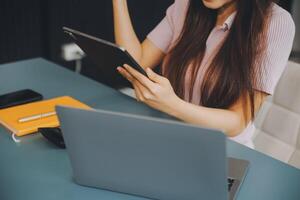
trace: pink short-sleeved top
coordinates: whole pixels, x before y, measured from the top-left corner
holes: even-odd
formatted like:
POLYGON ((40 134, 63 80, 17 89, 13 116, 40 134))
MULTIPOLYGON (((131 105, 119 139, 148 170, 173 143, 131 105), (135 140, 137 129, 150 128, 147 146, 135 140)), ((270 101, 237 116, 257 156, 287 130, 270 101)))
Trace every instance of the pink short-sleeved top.
MULTIPOLYGON (((295 26, 292 18, 290 14, 282 8, 275 4, 272 5, 272 14, 268 28, 267 35, 267 43, 266 50, 260 65, 264 68, 260 88, 255 88, 255 89, 272 95, 276 85, 287 64, 288 59, 292 48, 295 32, 295 26)), ((168 9, 165 17, 147 37, 151 42, 165 53, 167 54, 168 52, 176 42, 180 35, 183 27, 189 2, 189 0, 176 0, 168 9)), ((222 26, 217 26, 213 29, 208 38, 206 44, 207 48, 194 85, 195 88, 199 88, 205 72, 210 63, 211 59, 216 53, 221 42, 225 39, 229 32, 235 18, 236 13, 234 13, 227 18, 222 26)), ((250 122, 248 125, 238 136, 231 138, 233 140, 251 147, 253 147, 252 139, 255 129, 253 122, 250 122)), ((199 104, 200 100, 200 94, 199 89, 195 89, 190 103, 199 104)), ((188 100, 190 90, 186 89, 185 100, 188 100)), ((185 87, 189 89, 189 83, 186 83, 185 87)), ((190 75, 188 70, 186 76, 190 75)), ((187 77, 186 80, 190 80, 187 77)))

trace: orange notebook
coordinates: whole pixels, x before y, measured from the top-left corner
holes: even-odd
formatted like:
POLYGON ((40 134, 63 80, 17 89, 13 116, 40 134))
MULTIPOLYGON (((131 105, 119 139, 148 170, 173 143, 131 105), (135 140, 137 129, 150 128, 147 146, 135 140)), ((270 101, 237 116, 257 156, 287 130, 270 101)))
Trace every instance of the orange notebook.
POLYGON ((60 105, 73 107, 78 108, 87 109, 91 109, 90 107, 83 103, 71 97, 67 96, 55 98, 52 99, 22 105, 4 109, 0 110, 0 123, 14 134, 17 136, 22 136, 37 132, 38 128, 43 127, 59 127, 59 122, 57 116, 55 112, 55 106, 60 105))

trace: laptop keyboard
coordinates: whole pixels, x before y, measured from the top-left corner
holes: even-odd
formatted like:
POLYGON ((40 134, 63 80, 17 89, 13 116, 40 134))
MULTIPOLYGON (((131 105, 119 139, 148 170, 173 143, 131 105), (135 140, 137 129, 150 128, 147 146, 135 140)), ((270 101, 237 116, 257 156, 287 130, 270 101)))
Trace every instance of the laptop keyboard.
POLYGON ((231 178, 226 179, 228 180, 228 191, 230 191, 232 187, 235 180, 231 178))

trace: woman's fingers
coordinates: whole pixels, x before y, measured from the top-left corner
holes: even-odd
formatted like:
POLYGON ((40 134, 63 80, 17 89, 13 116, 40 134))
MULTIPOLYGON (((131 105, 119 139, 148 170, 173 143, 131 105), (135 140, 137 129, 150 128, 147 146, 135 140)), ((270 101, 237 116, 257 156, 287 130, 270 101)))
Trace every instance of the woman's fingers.
POLYGON ((137 81, 134 81, 134 77, 132 77, 132 75, 124 69, 122 67, 118 67, 117 70, 119 73, 129 81, 132 83, 135 93, 136 97, 138 101, 144 101, 144 97, 143 96, 140 88, 142 88, 140 84, 139 85, 137 81))
POLYGON ((117 71, 125 78, 132 83, 134 81, 134 77, 127 71, 121 67, 117 67, 117 71))
POLYGON ((144 101, 144 99, 139 88, 135 85, 133 85, 136 97, 137 100, 140 101, 144 101))
MULTIPOLYGON (((131 82, 134 88, 136 96, 139 101, 143 101, 147 100, 152 99, 153 96, 151 91, 156 85, 147 78, 141 74, 140 75, 146 78, 146 79, 154 85, 150 85, 149 87, 145 86, 145 84, 141 83, 140 80, 138 80, 134 75, 133 76, 129 70, 127 72, 127 69, 123 69, 122 67, 118 67, 117 69, 119 73, 125 77, 125 78, 131 82)), ((137 73, 139 73, 138 71, 137 73)), ((136 73, 135 75, 137 75, 136 73)))
POLYGON ((146 70, 147 76, 148 74, 149 79, 156 83, 165 83, 163 82, 167 79, 165 77, 161 76, 153 71, 152 69, 148 68, 146 70))
POLYGON ((142 84, 146 87, 150 89, 150 88, 154 87, 154 83, 149 79, 147 77, 140 73, 136 70, 129 66, 130 65, 125 64, 124 67, 131 75, 132 76, 136 79, 142 84))
POLYGON ((147 88, 142 84, 138 81, 135 81, 134 83, 135 87, 137 87, 140 93, 140 94, 142 97, 141 101, 144 101, 142 102, 153 99, 153 95, 150 89, 147 88))

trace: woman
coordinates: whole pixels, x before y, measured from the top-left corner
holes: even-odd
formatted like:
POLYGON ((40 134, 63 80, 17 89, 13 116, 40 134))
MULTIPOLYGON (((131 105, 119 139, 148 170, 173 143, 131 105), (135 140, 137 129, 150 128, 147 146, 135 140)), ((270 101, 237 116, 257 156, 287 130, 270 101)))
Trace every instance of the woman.
POLYGON ((139 42, 130 20, 126 0, 113 0, 115 32, 116 43, 127 49, 133 56, 146 70, 148 77, 142 75, 129 66, 118 67, 118 71, 132 83, 138 100, 156 109, 166 113, 188 123, 221 130, 232 139, 253 148, 251 140, 254 132, 253 118, 268 95, 272 95, 275 87, 287 63, 292 46, 295 33, 295 26, 289 13, 270 0, 175 0, 175 3, 168 8, 166 16, 156 28, 151 32, 143 43, 139 42), (162 62, 162 77, 151 70, 162 62))

